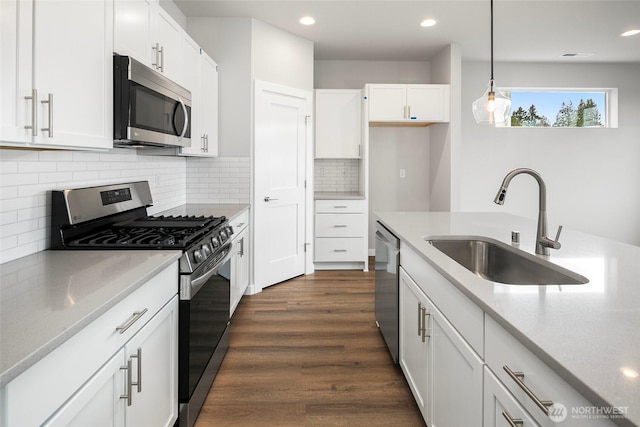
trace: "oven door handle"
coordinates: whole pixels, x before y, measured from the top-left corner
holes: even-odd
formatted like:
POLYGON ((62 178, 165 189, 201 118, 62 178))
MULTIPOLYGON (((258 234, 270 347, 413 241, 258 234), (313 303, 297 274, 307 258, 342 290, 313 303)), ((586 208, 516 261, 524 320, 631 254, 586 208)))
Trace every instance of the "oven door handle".
POLYGON ((227 249, 227 253, 220 261, 216 263, 212 266, 207 266, 201 274, 197 277, 191 280, 190 285, 189 295, 189 299, 195 295, 204 284, 215 274, 216 274, 221 266, 230 259, 232 246, 233 245, 229 244, 227 249))

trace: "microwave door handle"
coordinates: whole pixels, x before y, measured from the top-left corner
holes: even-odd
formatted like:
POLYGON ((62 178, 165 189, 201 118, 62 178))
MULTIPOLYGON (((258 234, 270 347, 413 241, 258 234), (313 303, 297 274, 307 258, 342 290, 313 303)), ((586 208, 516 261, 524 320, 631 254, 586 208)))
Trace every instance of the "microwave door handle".
POLYGON ((180 135, 180 139, 182 139, 186 133, 189 123, 188 111, 186 106, 184 102, 180 99, 178 99, 182 107, 184 114, 185 120, 184 125, 182 131, 180 135))

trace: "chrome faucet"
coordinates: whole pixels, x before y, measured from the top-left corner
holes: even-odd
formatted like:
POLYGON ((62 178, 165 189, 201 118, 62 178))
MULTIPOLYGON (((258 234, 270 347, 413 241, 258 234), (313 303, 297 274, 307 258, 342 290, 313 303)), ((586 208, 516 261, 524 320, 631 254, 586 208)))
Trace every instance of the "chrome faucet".
POLYGON ((539 173, 534 170, 526 168, 519 168, 510 172, 506 175, 498 192, 494 200, 495 204, 503 205, 506 195, 507 189, 512 179, 519 174, 528 174, 535 178, 539 186, 539 206, 536 243, 535 253, 542 255, 549 255, 549 248, 558 249, 562 246, 559 242, 560 234, 563 226, 559 226, 555 239, 556 240, 552 240, 546 236, 547 232, 546 201, 546 187, 544 181, 539 173))

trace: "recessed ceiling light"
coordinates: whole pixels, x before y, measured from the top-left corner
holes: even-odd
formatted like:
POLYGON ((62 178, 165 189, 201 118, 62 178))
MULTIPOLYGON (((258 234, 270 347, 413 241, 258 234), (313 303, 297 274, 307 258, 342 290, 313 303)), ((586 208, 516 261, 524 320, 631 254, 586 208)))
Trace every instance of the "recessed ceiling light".
POLYGON ((300 19, 299 22, 304 25, 312 25, 315 23, 315 19, 313 17, 309 16, 305 16, 300 19))
POLYGON ((624 32, 620 34, 621 36, 626 37, 635 35, 640 34, 640 29, 633 29, 624 32))
POLYGON ((425 18, 420 24, 421 27, 429 27, 433 26, 437 24, 437 22, 435 19, 431 18, 425 18))

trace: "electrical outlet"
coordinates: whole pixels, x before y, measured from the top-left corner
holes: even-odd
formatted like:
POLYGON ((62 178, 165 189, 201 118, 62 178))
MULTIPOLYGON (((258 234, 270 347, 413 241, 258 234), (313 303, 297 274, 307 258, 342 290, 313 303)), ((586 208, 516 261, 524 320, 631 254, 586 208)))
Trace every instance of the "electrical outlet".
POLYGON ((343 176, 347 176, 348 171, 345 167, 343 170, 342 168, 342 174, 343 176))
POLYGON ((406 176, 406 170, 404 169, 400 169, 399 173, 399 177, 401 178, 405 178, 406 176))
POLYGON ((325 170, 326 169, 322 168, 320 170, 320 176, 325 176, 325 170))

